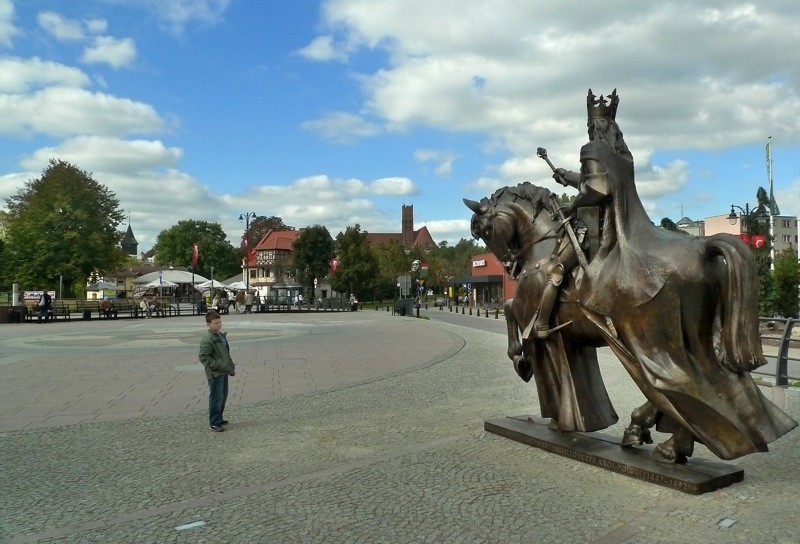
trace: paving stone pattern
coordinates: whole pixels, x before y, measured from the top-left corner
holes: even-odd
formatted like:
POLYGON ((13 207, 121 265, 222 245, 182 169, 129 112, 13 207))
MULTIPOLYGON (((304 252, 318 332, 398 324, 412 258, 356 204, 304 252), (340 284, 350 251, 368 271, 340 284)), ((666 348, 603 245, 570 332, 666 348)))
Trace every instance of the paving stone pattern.
MULTIPOLYGON (((226 316, 237 367, 226 433, 209 433, 204 407, 206 382, 194 361, 202 323, 187 319, 0 326, 0 364, 6 380, 0 387, 0 458, 4 477, 0 486, 0 542, 88 542, 441 543, 691 543, 798 542, 798 430, 776 442, 769 452, 736 461, 745 468, 745 482, 698 498, 628 478, 483 432, 484 418, 538 412, 535 387, 518 379, 505 355, 504 325, 493 320, 430 314, 430 321, 368 311, 336 314, 226 316), (205 526, 179 531, 175 527, 201 520, 205 526), (724 517, 737 520, 729 529, 717 527, 724 517)), ((622 421, 608 432, 621 432, 630 411, 644 400, 609 350, 600 350, 604 378, 622 421)), ((761 389, 800 419, 799 391, 761 389)), ((714 458, 704 447, 698 447, 695 456, 714 458)))

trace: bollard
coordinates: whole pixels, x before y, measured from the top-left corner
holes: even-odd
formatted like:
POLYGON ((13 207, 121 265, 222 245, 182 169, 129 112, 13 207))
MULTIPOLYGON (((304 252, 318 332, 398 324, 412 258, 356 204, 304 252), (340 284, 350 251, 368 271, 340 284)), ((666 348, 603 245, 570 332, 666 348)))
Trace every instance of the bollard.
POLYGON ((495 312, 495 319, 498 319, 499 317, 499 309, 496 309, 495 312))
POLYGON ((472 309, 470 306, 469 311, 469 315, 472 315, 472 309))
POLYGON ((488 318, 489 316, 488 308, 486 308, 485 311, 485 317, 488 318))
POLYGON ((462 311, 461 312, 463 316, 465 312, 463 305, 461 308, 462 311))

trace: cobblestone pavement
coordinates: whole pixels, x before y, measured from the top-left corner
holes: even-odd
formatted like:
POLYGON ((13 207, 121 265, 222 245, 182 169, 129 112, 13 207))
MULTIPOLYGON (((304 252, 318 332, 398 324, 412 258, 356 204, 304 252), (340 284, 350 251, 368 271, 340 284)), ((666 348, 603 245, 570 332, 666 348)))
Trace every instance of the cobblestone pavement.
MULTIPOLYGON (((484 418, 537 412, 536 388, 517 379, 505 354, 505 335, 479 328, 477 318, 451 322, 395 317, 381 311, 334 314, 232 316, 224 319, 236 351, 238 394, 231 401, 228 432, 212 433, 207 430, 202 373, 182 368, 196 360, 197 323, 188 318, 133 322, 0 326, 0 365, 6 378, 36 389, 38 402, 28 404, 5 384, 0 392, 0 457, 4 477, 0 486, 0 542, 217 542, 314 543, 433 542, 650 543, 795 543, 799 541, 797 489, 800 478, 797 429, 772 445, 770 454, 751 455, 735 462, 745 469, 745 482, 702 496, 689 496, 541 451, 483 432, 484 418), (128 410, 126 419, 102 420, 117 404, 103 396, 94 418, 52 420, 59 408, 22 426, 10 404, 36 407, 39 402, 75 406, 73 399, 99 396, 110 383, 131 394, 136 407, 153 397, 131 386, 140 381, 145 389, 169 382, 174 397, 187 397, 169 409, 128 410), (263 384, 289 366, 295 371, 293 388, 251 388, 251 382, 263 384), (735 520, 728 529, 717 525, 724 519, 735 520), (65 351, 70 357, 60 365, 56 359, 65 351), (79 377, 68 377, 84 363, 79 377), (205 525, 177 530, 198 521, 205 525)), ((626 414, 644 400, 609 350, 599 352, 605 381, 618 413, 626 414)), ((800 391, 762 388, 796 418, 800 418, 800 391)), ((695 456, 714 458, 701 446, 695 456)), ((607 432, 620 433, 624 421, 607 432)))

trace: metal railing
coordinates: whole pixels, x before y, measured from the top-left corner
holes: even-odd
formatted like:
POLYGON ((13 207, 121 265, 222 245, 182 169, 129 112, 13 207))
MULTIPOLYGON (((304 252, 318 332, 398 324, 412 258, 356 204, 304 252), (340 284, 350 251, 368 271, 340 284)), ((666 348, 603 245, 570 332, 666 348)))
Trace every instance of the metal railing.
MULTIPOLYGON (((774 376, 775 386, 789 386, 789 380, 800 380, 800 376, 789 375, 789 363, 800 363, 800 358, 791 356, 790 348, 793 341, 792 336, 793 326, 800 320, 792 318, 759 318, 760 323, 765 324, 762 328, 761 339, 762 345, 766 342, 770 344, 777 342, 777 353, 775 357, 775 372, 751 371, 751 374, 757 375, 774 376)), ((795 341, 800 348, 800 337, 795 341)))

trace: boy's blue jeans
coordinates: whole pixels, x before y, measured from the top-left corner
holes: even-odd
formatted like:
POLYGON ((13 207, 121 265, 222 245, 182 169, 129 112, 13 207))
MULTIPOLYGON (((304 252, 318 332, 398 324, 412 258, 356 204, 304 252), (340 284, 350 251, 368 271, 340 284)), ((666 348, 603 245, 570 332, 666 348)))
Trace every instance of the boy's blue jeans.
POLYGON ((224 374, 208 380, 209 386, 209 422, 210 426, 221 426, 223 419, 223 414, 228 393, 228 381, 229 375, 224 374))

